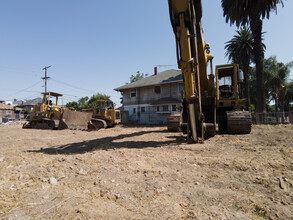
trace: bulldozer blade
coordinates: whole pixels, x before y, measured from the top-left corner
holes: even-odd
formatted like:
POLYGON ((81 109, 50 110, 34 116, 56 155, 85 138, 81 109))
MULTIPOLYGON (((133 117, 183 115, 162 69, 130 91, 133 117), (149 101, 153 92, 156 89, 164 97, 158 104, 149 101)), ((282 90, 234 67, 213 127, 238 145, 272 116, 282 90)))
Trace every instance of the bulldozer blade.
POLYGON ((65 128, 76 130, 87 130, 88 128, 88 124, 91 120, 92 116, 92 112, 84 112, 72 111, 67 109, 63 111, 59 125, 59 129, 67 129, 65 128))

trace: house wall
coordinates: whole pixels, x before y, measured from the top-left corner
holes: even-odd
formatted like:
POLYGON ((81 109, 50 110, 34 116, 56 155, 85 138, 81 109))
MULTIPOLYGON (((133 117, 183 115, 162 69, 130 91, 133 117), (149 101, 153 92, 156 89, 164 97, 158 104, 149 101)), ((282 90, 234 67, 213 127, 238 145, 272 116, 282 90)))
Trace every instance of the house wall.
POLYGON ((142 87, 136 89, 136 96, 131 98, 131 89, 125 90, 123 92, 123 101, 124 111, 128 113, 128 122, 132 123, 145 124, 165 124, 167 121, 167 117, 173 112, 179 112, 179 110, 172 111, 172 105, 176 105, 176 107, 180 107, 181 103, 165 103, 152 105, 152 103, 163 98, 173 98, 179 100, 181 99, 181 94, 179 90, 179 84, 178 82, 172 83, 160 85, 160 93, 155 93, 155 86, 142 87), (168 106, 168 110, 163 112, 163 106, 168 106))
POLYGON ((3 118, 13 118, 19 120, 24 119, 24 116, 23 111, 17 111, 13 109, 0 109, 0 123, 4 122, 3 121, 3 118))
POLYGON ((179 83, 170 83, 168 84, 164 84, 160 85, 161 87, 161 93, 159 94, 154 91, 155 90, 155 86, 151 86, 138 88, 136 90, 136 97, 131 97, 131 93, 132 89, 124 90, 123 93, 123 105, 130 105, 145 104, 149 104, 153 102, 162 98, 167 98, 169 97, 179 99, 181 98, 181 95, 179 91, 179 83))
POLYGON ((0 109, 0 117, 4 118, 3 117, 15 118, 15 113, 13 109, 9 110, 11 109, 0 109))

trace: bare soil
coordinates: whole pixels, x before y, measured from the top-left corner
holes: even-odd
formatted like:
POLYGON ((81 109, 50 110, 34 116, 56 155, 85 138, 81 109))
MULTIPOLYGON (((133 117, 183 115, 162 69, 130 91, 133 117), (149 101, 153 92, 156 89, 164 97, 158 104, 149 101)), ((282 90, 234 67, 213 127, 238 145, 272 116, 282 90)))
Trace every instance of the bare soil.
POLYGON ((219 134, 201 144, 187 145, 181 133, 168 133, 166 127, 128 127, 118 126, 114 128, 91 132, 67 130, 58 131, 46 130, 21 129, 21 125, 0 126, 0 219, 293 219, 293 125, 263 126, 254 126, 250 135, 235 135, 219 134))

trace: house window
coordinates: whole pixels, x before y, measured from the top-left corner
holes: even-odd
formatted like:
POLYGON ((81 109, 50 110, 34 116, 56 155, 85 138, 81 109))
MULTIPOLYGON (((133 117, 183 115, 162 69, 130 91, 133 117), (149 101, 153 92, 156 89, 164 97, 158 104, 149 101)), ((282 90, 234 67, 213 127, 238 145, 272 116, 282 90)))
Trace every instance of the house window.
POLYGON ((6 115, 11 115, 12 113, 12 111, 10 110, 6 110, 6 115))
POLYGON ((156 109, 157 112, 160 112, 160 106, 157 106, 156 109))
POLYGON ((131 92, 131 97, 136 97, 136 89, 132 89, 131 92))
POLYGON ((145 107, 141 107, 141 112, 146 112, 146 108, 145 107))
POLYGON ((119 119, 120 119, 120 111, 117 111, 116 114, 116 120, 119 119))
POLYGON ((179 92, 185 91, 184 90, 184 84, 183 83, 179 83, 179 92))
POLYGON ((159 86, 155 86, 154 91, 155 93, 160 94, 161 92, 161 87, 159 86))
POLYGON ((177 109, 176 110, 176 105, 172 105, 172 111, 176 111, 177 109))
POLYGON ((133 108, 133 114, 136 114, 136 108, 133 108))
POLYGON ((163 111, 166 112, 168 111, 168 105, 163 105, 163 111))

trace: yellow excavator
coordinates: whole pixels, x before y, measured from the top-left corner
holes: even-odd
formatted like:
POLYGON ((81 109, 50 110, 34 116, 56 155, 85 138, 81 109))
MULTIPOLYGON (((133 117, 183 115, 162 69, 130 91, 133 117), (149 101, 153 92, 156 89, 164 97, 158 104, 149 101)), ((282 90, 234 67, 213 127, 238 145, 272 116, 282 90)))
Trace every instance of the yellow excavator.
POLYGON ((210 52, 210 48, 209 44, 204 42, 201 22, 202 12, 201 0, 168 0, 170 17, 171 22, 175 36, 177 54, 178 68, 182 70, 184 86, 183 100, 182 103, 181 129, 187 136, 187 143, 197 142, 202 143, 205 136, 210 136, 214 135, 217 129, 217 120, 220 125, 219 128, 233 133, 246 133, 250 132, 251 124, 251 117, 249 112, 234 111, 244 100, 239 99, 239 78, 238 73, 233 65, 233 71, 229 73, 232 79, 231 90, 233 87, 233 94, 229 100, 223 96, 221 91, 227 87, 219 84, 219 80, 223 78, 226 72, 223 66, 218 67, 216 73, 216 84, 212 64, 213 55, 210 52), (241 129, 243 126, 245 129, 241 129))
POLYGON ((94 104, 93 115, 88 127, 89 130, 98 130, 102 128, 106 128, 113 127, 119 123, 120 123, 121 119, 121 117, 120 110, 116 110, 114 109, 114 105, 112 101, 102 100, 96 100, 94 104))
POLYGON ((35 105, 33 110, 31 114, 31 118, 29 122, 24 124, 22 128, 46 129, 56 129, 54 130, 68 129, 66 128, 72 129, 87 130, 89 123, 92 117, 92 113, 88 112, 79 112, 70 110, 64 107, 63 100, 63 95, 58 93, 52 92, 46 92, 41 94, 43 94, 43 98, 42 103, 35 105), (62 104, 63 105, 59 106, 59 100, 62 100, 62 104))

